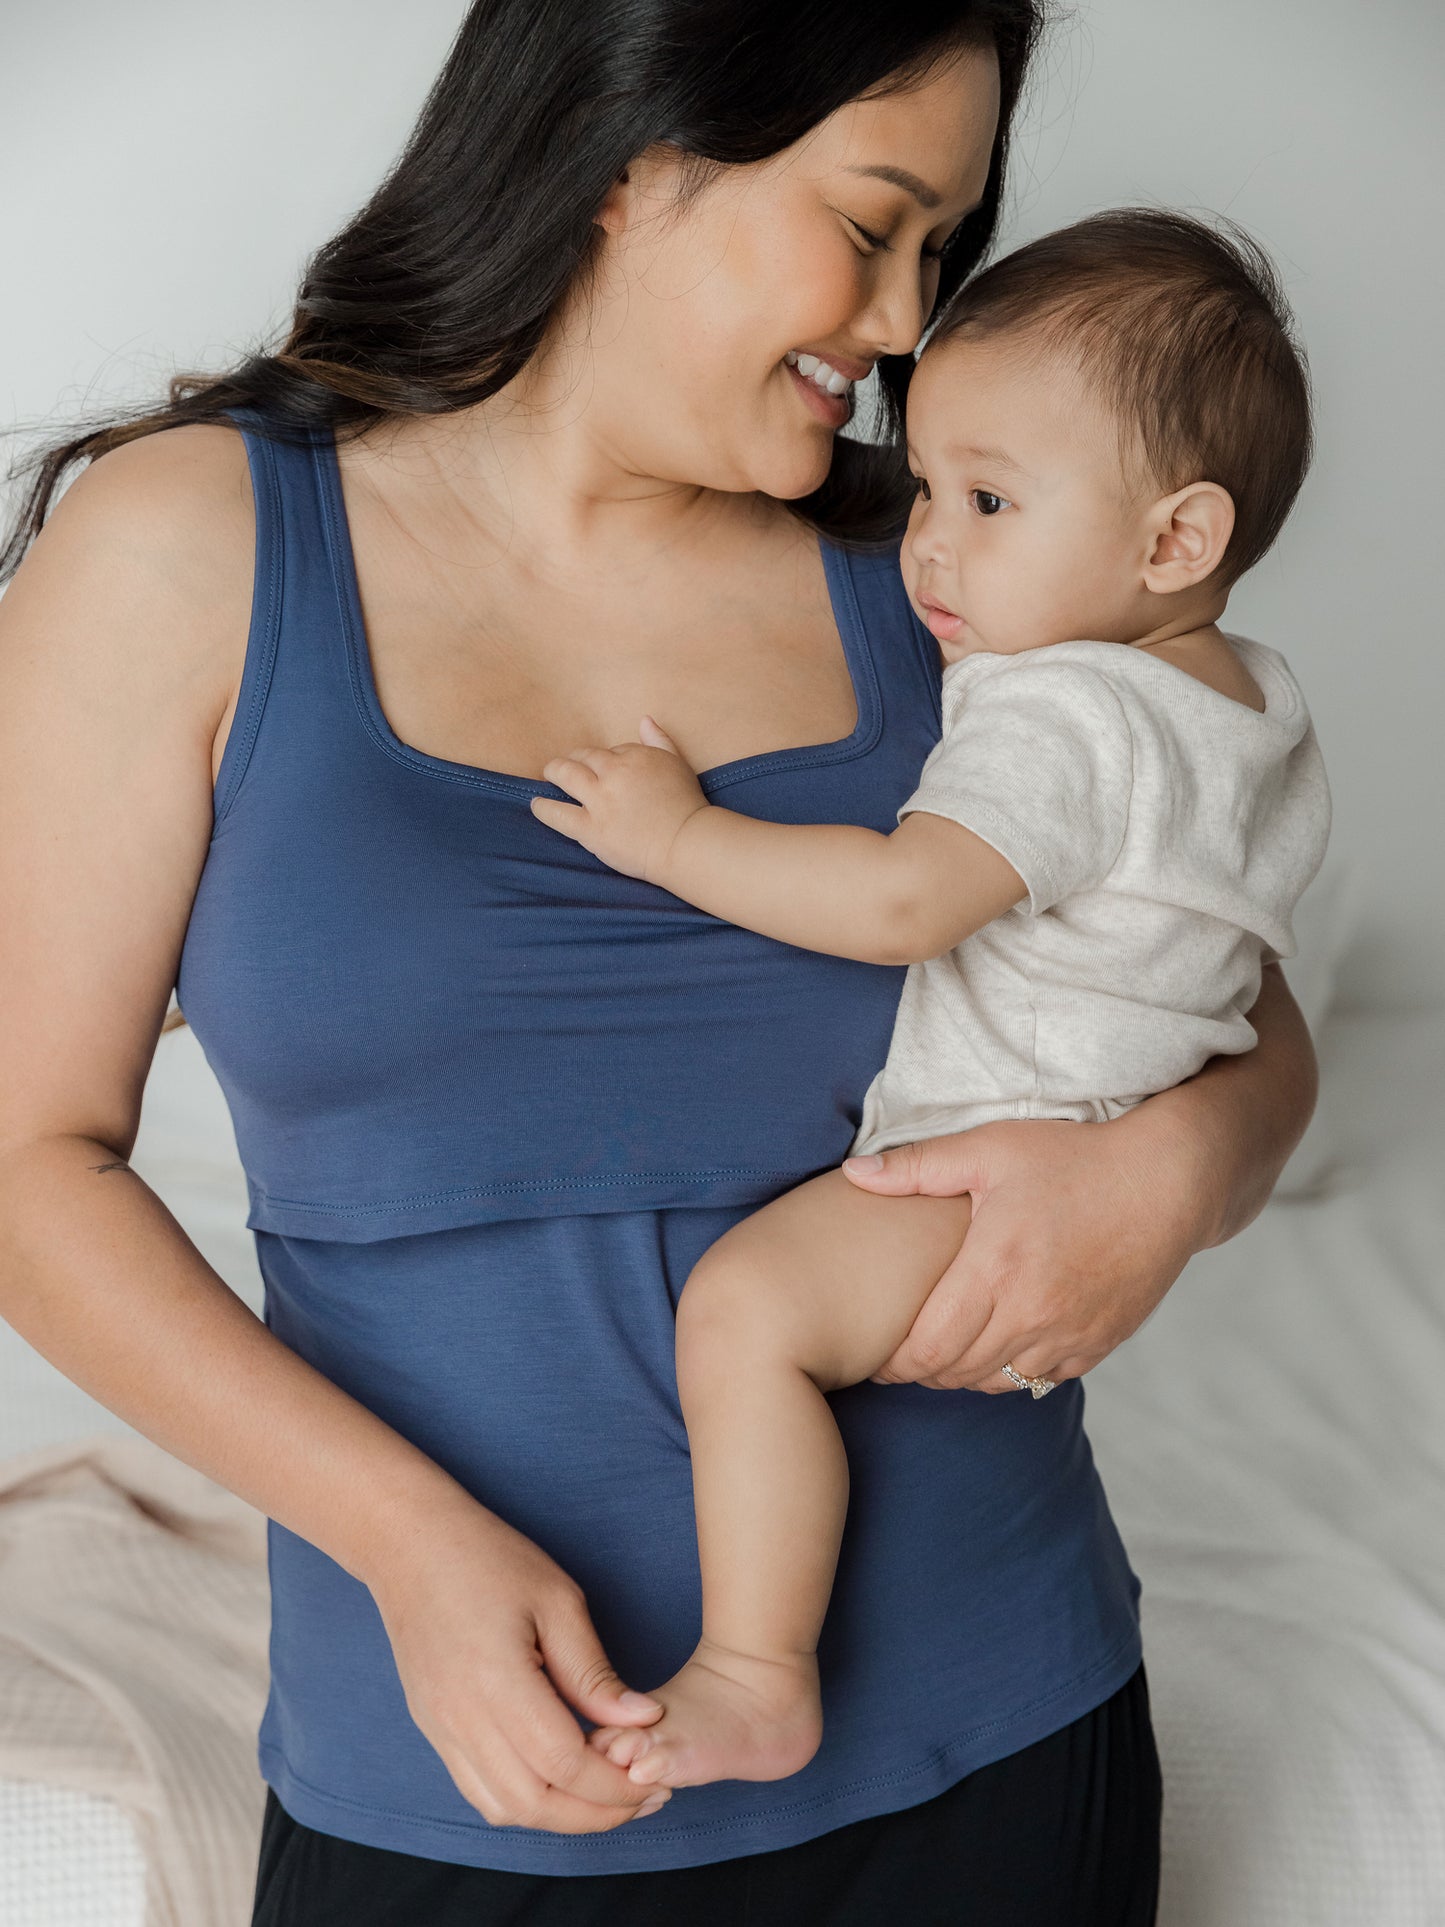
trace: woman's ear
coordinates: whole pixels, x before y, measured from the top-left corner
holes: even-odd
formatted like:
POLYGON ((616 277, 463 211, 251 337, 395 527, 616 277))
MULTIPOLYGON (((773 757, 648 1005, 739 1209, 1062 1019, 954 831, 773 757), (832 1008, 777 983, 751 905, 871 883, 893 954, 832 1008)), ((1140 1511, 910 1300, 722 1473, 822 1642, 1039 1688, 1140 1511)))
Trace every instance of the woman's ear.
POLYGON ((632 197, 632 186, 629 168, 624 168, 609 189, 594 219, 596 224, 609 234, 616 236, 626 225, 632 197))
POLYGON ((1147 554, 1143 571, 1143 585, 1155 593, 1167 594, 1192 587, 1210 577, 1222 561, 1234 527, 1235 513, 1232 498, 1224 488, 1212 482, 1196 482, 1156 502, 1146 516, 1147 554))
POLYGON ((685 160, 681 150, 673 143, 658 141, 631 159, 612 183, 593 220, 610 235, 616 237, 664 213, 676 204, 679 172, 685 160))

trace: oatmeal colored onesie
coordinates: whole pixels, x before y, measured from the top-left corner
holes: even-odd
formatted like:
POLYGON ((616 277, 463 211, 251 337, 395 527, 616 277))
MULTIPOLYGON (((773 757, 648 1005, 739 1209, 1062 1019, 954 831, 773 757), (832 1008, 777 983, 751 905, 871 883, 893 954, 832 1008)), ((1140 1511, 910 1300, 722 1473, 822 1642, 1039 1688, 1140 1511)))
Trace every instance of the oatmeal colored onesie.
POLYGON ((947 664, 942 676, 942 732, 898 818, 918 809, 958 821, 998 850, 1023 878, 1029 897, 952 950, 908 969, 885 1064, 867 1090, 852 1155, 1005 1118, 1107 1119, 1196 1072, 1212 1054, 1245 1052, 1257 1039, 1246 1015, 1259 992, 1262 963, 1295 954, 1291 914, 1324 857, 1331 801, 1315 732, 1299 687, 1279 651, 1233 634, 1228 638, 1267 701, 1259 713, 1137 647, 1079 639, 1015 655, 973 654, 947 664))

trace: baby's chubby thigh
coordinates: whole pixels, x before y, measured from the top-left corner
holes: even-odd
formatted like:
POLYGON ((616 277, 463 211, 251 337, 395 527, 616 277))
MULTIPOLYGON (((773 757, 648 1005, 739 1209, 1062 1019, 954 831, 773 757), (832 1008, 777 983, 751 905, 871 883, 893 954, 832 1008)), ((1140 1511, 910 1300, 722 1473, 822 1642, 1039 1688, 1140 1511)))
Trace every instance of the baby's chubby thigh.
POLYGON ((772 1364, 781 1356, 809 1375, 824 1392, 858 1383, 875 1372, 904 1339, 923 1303, 957 1253, 972 1221, 970 1197, 880 1196, 855 1186, 836 1167, 804 1182, 739 1221, 703 1253, 686 1280, 677 1309, 677 1362, 680 1388, 746 1367, 749 1357, 772 1364))

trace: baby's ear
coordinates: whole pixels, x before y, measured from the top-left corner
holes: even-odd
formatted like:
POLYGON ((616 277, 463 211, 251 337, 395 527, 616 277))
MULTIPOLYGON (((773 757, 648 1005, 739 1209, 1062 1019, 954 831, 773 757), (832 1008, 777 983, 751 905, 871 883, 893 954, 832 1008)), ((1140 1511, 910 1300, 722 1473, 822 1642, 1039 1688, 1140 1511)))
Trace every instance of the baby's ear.
POLYGON ((1148 550, 1143 573, 1144 586, 1163 595, 1191 587, 1211 576, 1222 561, 1233 530, 1235 515, 1233 500, 1226 489, 1212 482, 1196 482, 1155 502, 1146 519, 1148 550))

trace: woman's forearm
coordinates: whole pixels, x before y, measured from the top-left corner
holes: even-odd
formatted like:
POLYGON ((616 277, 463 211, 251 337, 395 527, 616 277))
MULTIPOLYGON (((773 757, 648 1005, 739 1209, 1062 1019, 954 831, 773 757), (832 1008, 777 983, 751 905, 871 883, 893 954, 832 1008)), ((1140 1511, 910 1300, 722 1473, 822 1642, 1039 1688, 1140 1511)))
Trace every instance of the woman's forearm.
POLYGON ((143 1434, 318 1547, 366 1584, 384 1571, 436 1506, 476 1504, 438 1465, 279 1341, 208 1265, 160 1199, 111 1148, 81 1136, 56 1136, 11 1148, 0 1163, 0 1315, 60 1371, 143 1434))
POLYGON ((1258 1215, 1310 1120, 1318 1091, 1318 1069, 1309 1030, 1278 965, 1264 968, 1259 997, 1249 1015, 1258 1037, 1256 1047, 1242 1054, 1212 1058, 1193 1078, 1146 1100, 1115 1124, 1153 1137, 1169 1172, 1161 1177, 1161 1196, 1173 1196, 1182 1215, 1182 1228, 1193 1249, 1200 1250, 1225 1242, 1258 1215))

